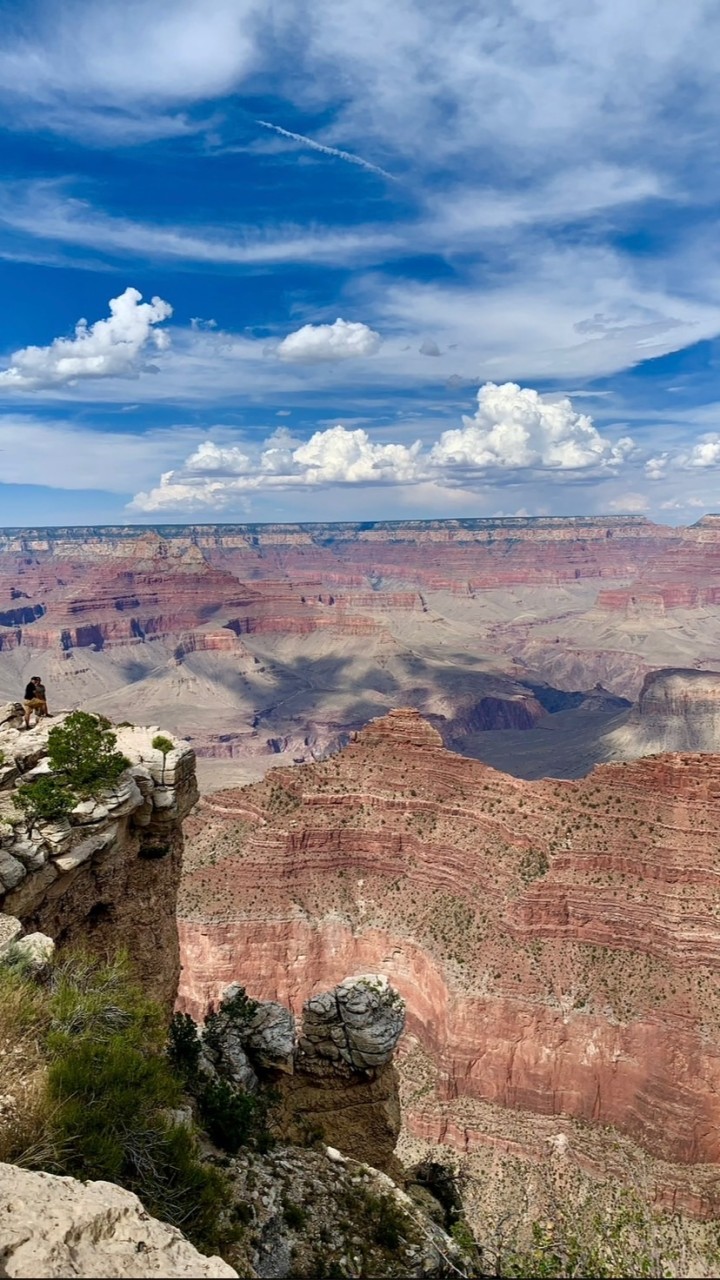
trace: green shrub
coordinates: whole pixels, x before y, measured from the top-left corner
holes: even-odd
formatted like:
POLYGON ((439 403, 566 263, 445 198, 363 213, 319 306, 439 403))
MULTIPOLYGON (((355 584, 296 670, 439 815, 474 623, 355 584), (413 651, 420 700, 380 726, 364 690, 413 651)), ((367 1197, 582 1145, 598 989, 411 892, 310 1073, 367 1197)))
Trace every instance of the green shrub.
POLYGON ((207 1080, 198 1088, 197 1097, 199 1115, 210 1139, 219 1147, 230 1154, 235 1154, 240 1148, 251 1144, 261 1135, 264 1122, 263 1107, 259 1100, 249 1093, 235 1089, 226 1080, 207 1080))
POLYGON ((240 987, 236 994, 222 1005, 220 1010, 210 1013, 205 1020, 203 1038, 211 1051, 219 1050, 223 1030, 227 1027, 235 1027, 241 1030, 252 1020, 259 1007, 259 1003, 248 997, 244 988, 240 987))
POLYGON ((59 821, 68 815, 76 803, 76 798, 62 780, 49 774, 22 785, 12 793, 13 804, 25 815, 30 828, 39 820, 59 821))
POLYGON ((81 711, 76 711, 70 714, 63 724, 52 728, 48 736, 48 756, 51 769, 62 777, 75 792, 82 797, 88 797, 113 784, 130 763, 116 748, 117 738, 106 719, 81 711))
POLYGON ((175 1014, 170 1025, 168 1055, 171 1065, 184 1081, 189 1085, 197 1081, 201 1046, 196 1024, 189 1014, 175 1014))
POLYGON ((48 1145, 54 1156, 40 1167, 81 1178, 110 1180, 135 1192, 150 1213, 181 1228, 198 1247, 215 1251, 229 1245, 237 1229, 229 1226, 224 1209, 231 1199, 224 1173, 200 1161, 193 1132, 168 1120, 167 1109, 181 1102, 181 1084, 164 1052, 165 1026, 162 1011, 145 997, 132 980, 126 956, 107 964, 83 954, 64 960, 53 977, 49 1000, 50 1028, 46 1043, 50 1058, 48 1078, 48 1145))
POLYGON ((284 1218, 287 1226, 294 1230, 299 1230, 303 1228, 307 1222, 308 1216, 307 1211, 301 1206, 291 1201, 285 1201, 283 1205, 284 1218))

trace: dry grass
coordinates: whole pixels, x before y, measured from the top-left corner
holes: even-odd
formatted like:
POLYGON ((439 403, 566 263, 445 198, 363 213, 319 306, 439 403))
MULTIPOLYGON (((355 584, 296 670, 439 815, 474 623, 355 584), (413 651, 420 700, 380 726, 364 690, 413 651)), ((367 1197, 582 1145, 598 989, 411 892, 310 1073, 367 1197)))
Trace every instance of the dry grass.
POLYGON ((49 1021, 46 993, 7 967, 0 966, 0 1160, 20 1163, 42 1139, 46 1126, 47 1093, 46 1088, 47 1062, 42 1043, 49 1021))

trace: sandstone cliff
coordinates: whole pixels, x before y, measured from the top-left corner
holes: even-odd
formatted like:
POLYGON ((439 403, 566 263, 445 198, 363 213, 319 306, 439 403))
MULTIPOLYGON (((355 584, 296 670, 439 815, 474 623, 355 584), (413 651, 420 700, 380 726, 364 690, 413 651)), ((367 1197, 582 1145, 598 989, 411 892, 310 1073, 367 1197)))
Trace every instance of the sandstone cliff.
POLYGON ((259 785, 207 798, 188 824, 188 857, 179 906, 183 970, 179 995, 185 1007, 200 1012, 231 978, 239 977, 254 996, 300 1005, 313 993, 356 972, 382 971, 407 1001, 407 1053, 414 1045, 426 1066, 408 1058, 406 1128, 419 1137, 474 1148, 538 1151, 561 1124, 575 1151, 576 1125, 611 1126, 647 1157, 650 1198, 712 1216, 718 1207, 715 1174, 720 1158, 720 1012, 713 975, 720 955, 720 891, 715 876, 720 805, 720 757, 673 755, 597 768, 578 782, 522 782, 445 751, 437 732, 413 712, 399 711, 369 725, 339 757, 303 769, 274 771, 259 785))
POLYGON ((48 934, 58 945, 77 941, 105 955, 128 946, 137 974, 148 992, 170 1009, 174 1002, 179 972, 176 907, 183 848, 182 822, 197 799, 193 753, 184 743, 175 742, 163 772, 162 756, 150 746, 156 730, 122 727, 117 730, 119 748, 133 763, 116 785, 94 800, 79 803, 68 818, 59 823, 38 821, 31 829, 11 801, 16 786, 41 775, 47 770, 47 737, 50 727, 63 722, 63 717, 40 721, 36 728, 23 732, 21 707, 8 703, 0 713, 0 912, 19 919, 27 931, 48 934))

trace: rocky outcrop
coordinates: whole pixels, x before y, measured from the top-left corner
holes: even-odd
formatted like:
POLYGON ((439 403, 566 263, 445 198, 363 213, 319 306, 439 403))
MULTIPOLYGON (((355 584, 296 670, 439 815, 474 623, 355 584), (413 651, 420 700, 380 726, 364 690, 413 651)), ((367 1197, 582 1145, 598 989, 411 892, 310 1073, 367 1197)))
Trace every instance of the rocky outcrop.
POLYGON ((446 751, 437 732, 413 712, 399 711, 372 723, 334 760, 272 773, 258 785, 209 797, 188 823, 188 860, 179 908, 184 971, 179 992, 186 1008, 201 1009, 237 976, 258 996, 289 1003, 293 1010, 349 973, 384 972, 406 1000, 408 1033, 432 1066, 407 1105, 407 1128, 466 1146, 492 1142, 488 1111, 570 1119, 613 1128, 665 1164, 661 1182, 708 1215, 718 1206, 710 1172, 720 1161, 720 1009, 713 976, 720 959, 720 888, 716 874, 720 800, 720 757, 686 753, 599 767, 579 781, 523 782, 446 751))
MULTIPOLYGON (((468 1259, 426 1205, 418 1206, 405 1189, 366 1163, 346 1158, 336 1150, 317 1143, 313 1149, 279 1145, 266 1155, 239 1155, 226 1163, 237 1202, 244 1206, 245 1223, 241 1248, 252 1276, 273 1278, 291 1276, 301 1280, 315 1280, 318 1275, 374 1276, 437 1280, 451 1275, 468 1276, 468 1259)), ((430 1200, 430 1209, 436 1211, 441 1207, 430 1200)))
POLYGON ((368 974, 346 979, 331 990, 312 996, 303 1007, 299 1035, 291 1011, 275 1001, 249 1001, 237 982, 226 987, 202 1035, 203 1068, 228 1080, 235 1087, 255 1092, 261 1081, 272 1080, 275 1095, 274 1128, 286 1141, 306 1143, 309 1137, 322 1138, 343 1153, 383 1170, 399 1171, 393 1154, 400 1129, 400 1112, 393 1056, 405 1024, 405 1003, 382 975, 368 974))
POLYGON ((662 669, 651 673, 645 678, 637 704, 630 713, 624 725, 608 736, 609 755, 628 758, 665 752, 720 752, 720 672, 689 669, 662 669))
POLYGON ((109 1182, 80 1182, 73 1178, 33 1172, 6 1164, 0 1164, 0 1275, 31 1280, 38 1277, 237 1277, 238 1273, 220 1258, 203 1256, 173 1227, 151 1217, 135 1195, 109 1182))
POLYGON ((103 953, 129 947, 136 972, 150 994, 171 1009, 177 988, 179 960, 175 911, 183 848, 182 821, 197 799, 193 752, 177 740, 165 761, 150 745, 158 729, 117 728, 118 747, 132 763, 114 786, 93 799, 80 802, 62 822, 36 821, 31 827, 12 801, 18 785, 47 773, 47 736, 51 726, 63 723, 64 716, 40 721, 35 729, 21 730, 22 716, 20 707, 10 704, 0 710, 0 912, 20 920, 26 932, 46 934, 59 946, 76 941, 103 953))

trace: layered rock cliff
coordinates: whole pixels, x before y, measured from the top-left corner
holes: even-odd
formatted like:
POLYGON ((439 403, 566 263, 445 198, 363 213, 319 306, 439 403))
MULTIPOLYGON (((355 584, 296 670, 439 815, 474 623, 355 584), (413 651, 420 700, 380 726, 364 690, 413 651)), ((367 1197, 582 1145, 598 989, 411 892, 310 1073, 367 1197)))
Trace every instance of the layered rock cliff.
POLYGON ((608 735, 608 751, 618 757, 631 757, 669 752, 720 752, 720 672, 689 669, 663 669, 646 675, 637 703, 622 726, 608 735))
POLYGON ((73 941, 106 954, 129 946, 136 971, 148 993, 172 1009, 179 975, 176 905, 183 850, 182 823, 197 799, 194 753, 183 743, 175 741, 165 760, 150 744, 157 730, 125 726, 117 729, 118 747, 132 763, 116 784, 92 800, 79 802, 67 818, 59 822, 37 820, 32 826, 12 802, 17 787, 47 772, 47 739, 51 726, 64 723, 64 716, 42 720, 31 730, 22 729, 22 708, 9 703, 0 712, 0 912, 19 919, 27 931, 47 934, 60 946, 73 941))
POLYGON ((387 974, 407 1002, 408 1040, 427 1064, 407 1092, 406 1119, 408 1132, 461 1147, 529 1151, 566 1125, 610 1126, 645 1152, 654 1169, 652 1197, 711 1214, 716 1210, 715 1167, 720 1161, 720 1012, 714 976, 720 957, 720 887, 715 873, 720 806, 720 758, 687 753, 600 767, 576 782, 522 782, 445 751, 438 733, 412 711, 398 711, 370 725, 335 759, 292 771, 274 770, 262 784, 206 798, 188 824, 188 856, 179 909, 183 967, 180 994, 185 1007, 199 1012, 235 976, 257 997, 287 1001, 296 1010, 314 992, 354 973, 374 970, 387 974))

